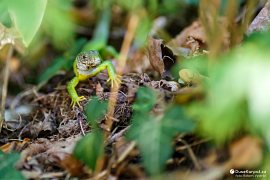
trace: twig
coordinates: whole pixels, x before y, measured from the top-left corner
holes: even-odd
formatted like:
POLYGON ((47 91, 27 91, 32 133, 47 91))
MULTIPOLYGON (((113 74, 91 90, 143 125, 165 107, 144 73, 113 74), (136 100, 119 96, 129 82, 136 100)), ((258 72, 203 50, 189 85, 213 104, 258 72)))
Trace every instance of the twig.
POLYGON ((82 124, 82 118, 80 118, 82 117, 78 118, 80 128, 83 135, 84 137, 85 135, 85 134, 82 124))
POLYGON ((132 141, 129 145, 117 160, 116 165, 122 162, 129 154, 135 147, 136 146, 136 142, 134 141, 132 141))
POLYGON ((76 108, 76 113, 78 118, 77 118, 79 126, 80 126, 81 131, 83 135, 84 136, 85 136, 85 132, 83 128, 82 122, 82 118, 80 114, 81 113, 78 108, 77 110, 76 108))
POLYGON ((12 56, 13 52, 13 46, 11 45, 10 44, 6 60, 6 64, 5 66, 4 73, 2 92, 1 101, 0 118, 0 134, 1 132, 3 123, 5 119, 5 110, 6 100, 7 92, 8 82, 10 71, 10 60, 12 56))
MULTIPOLYGON (((126 61, 131 44, 132 41, 134 37, 137 26, 139 21, 139 17, 135 14, 132 14, 129 20, 127 31, 125 36, 124 39, 121 49, 117 66, 117 72, 120 77, 123 73, 124 68, 126 63, 126 61)), ((110 131, 113 123, 113 119, 112 118, 114 113, 115 107, 117 100, 118 91, 120 86, 121 82, 120 83, 114 86, 112 86, 109 100, 108 115, 107 113, 108 118, 105 123, 106 124, 106 128, 108 131, 107 136, 110 131)))
POLYGON ((45 173, 41 175, 40 176, 41 179, 51 179, 63 177, 66 173, 67 172, 48 172, 50 173, 45 173))
POLYGON ((113 142, 117 139, 123 136, 124 133, 128 131, 127 130, 131 127, 129 126, 128 126, 119 132, 115 134, 110 137, 109 136, 108 144, 112 143, 113 142))
POLYGON ((178 141, 181 141, 187 148, 187 150, 192 161, 194 165, 197 170, 201 170, 202 168, 197 159, 193 151, 190 146, 185 140, 181 139, 178 141))
POLYGON ((176 151, 180 151, 190 148, 194 146, 201 145, 199 144, 205 143, 211 140, 209 139, 205 139, 195 142, 191 143, 193 144, 186 145, 179 147, 176 148, 176 151))

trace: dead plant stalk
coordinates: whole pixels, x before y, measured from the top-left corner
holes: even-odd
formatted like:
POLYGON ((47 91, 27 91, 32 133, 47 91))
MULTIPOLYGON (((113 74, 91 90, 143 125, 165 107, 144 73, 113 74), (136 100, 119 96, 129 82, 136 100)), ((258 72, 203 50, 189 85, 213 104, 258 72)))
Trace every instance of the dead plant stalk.
MULTIPOLYGON (((128 54, 132 41, 134 37, 139 20, 139 18, 136 14, 132 14, 129 19, 128 27, 127 30, 120 52, 119 58, 118 60, 116 70, 117 68, 117 74, 121 76, 123 73, 124 67, 125 67, 128 54)), ((121 80, 120 83, 116 85, 111 88, 111 94, 110 94, 107 118, 106 123, 107 135, 111 130, 111 129, 113 122, 113 118, 115 107, 117 100, 118 91, 121 83, 121 80)))
POLYGON ((2 128, 4 120, 5 120, 5 112, 6 98, 7 94, 8 82, 10 71, 10 60, 12 56, 13 52, 13 46, 11 45, 9 45, 9 47, 6 60, 5 65, 3 76, 3 82, 1 98, 1 102, 0 117, 0 134, 2 129, 2 128))

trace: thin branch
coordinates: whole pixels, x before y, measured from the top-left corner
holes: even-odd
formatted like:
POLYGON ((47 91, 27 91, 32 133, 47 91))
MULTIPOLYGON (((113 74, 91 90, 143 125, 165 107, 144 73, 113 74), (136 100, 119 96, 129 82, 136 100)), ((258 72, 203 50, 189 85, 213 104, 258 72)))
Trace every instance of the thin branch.
POLYGON ((197 159, 191 147, 190 146, 185 140, 181 139, 179 141, 183 143, 187 148, 188 153, 196 169, 200 171, 202 168, 197 159))
MULTIPOLYGON (((139 21, 139 17, 135 14, 132 14, 129 20, 127 31, 121 48, 120 55, 118 61, 117 68, 117 72, 120 77, 123 73, 124 68, 126 63, 126 61, 131 44, 134 37, 137 26, 139 21)), ((109 100, 108 115, 107 113, 108 118, 105 123, 106 123, 106 128, 109 133, 110 133, 113 122, 113 118, 115 107, 117 100, 118 91, 120 86, 121 82, 119 84, 112 86, 109 100)))
POLYGON ((12 56, 13 52, 13 47, 12 45, 8 45, 10 46, 7 48, 9 48, 6 60, 6 64, 5 66, 3 78, 3 85, 2 90, 1 101, 0 118, 0 134, 1 132, 3 123, 5 119, 5 112, 6 98, 7 94, 8 82, 10 71, 10 60, 12 56))
POLYGON ((109 137, 108 142, 108 144, 112 143, 118 139, 119 138, 123 136, 127 131, 130 127, 131 126, 128 126, 119 132, 109 137))

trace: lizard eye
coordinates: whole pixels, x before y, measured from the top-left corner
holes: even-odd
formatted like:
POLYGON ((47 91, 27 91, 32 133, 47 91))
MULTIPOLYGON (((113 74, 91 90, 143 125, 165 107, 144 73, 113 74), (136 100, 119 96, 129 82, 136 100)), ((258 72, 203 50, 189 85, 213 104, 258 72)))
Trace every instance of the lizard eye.
POLYGON ((82 58, 85 59, 88 57, 86 55, 82 55, 82 58))

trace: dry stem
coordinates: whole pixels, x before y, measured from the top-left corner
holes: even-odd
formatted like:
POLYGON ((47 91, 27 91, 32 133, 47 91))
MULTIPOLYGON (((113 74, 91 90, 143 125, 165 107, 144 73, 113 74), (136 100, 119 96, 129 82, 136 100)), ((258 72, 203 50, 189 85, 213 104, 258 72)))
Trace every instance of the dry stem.
POLYGON ((2 127, 5 117, 5 108, 7 92, 8 82, 10 71, 10 60, 12 56, 13 52, 13 46, 11 45, 9 45, 8 54, 7 53, 6 63, 4 71, 3 80, 3 85, 2 90, 1 101, 0 118, 0 132, 1 134, 2 127))
MULTIPOLYGON (((139 21, 139 17, 135 14, 132 14, 129 20, 128 27, 121 49, 120 54, 118 61, 117 68, 117 72, 120 77, 123 73, 124 68, 126 63, 126 61, 131 44, 134 37, 137 26, 139 21)), ((120 83, 116 85, 111 88, 111 92, 109 100, 108 115, 107 114, 108 119, 106 121, 106 128, 110 133, 113 122, 113 118, 115 107, 117 100, 118 91, 120 86, 121 82, 120 83)))

